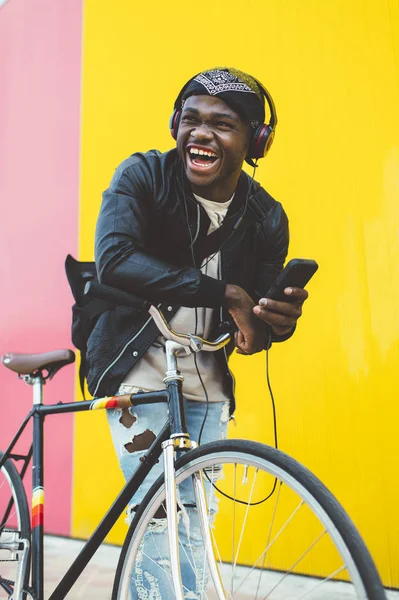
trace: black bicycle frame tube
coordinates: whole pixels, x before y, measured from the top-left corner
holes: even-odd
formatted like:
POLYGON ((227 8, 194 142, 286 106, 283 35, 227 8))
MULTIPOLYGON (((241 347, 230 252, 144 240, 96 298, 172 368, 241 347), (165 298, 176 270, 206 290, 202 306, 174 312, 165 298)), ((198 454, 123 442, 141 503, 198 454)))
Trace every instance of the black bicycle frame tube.
POLYGON ((33 446, 32 479, 32 583, 39 600, 44 599, 44 568, 43 545, 43 528, 44 506, 43 453, 43 432, 44 416, 37 409, 33 416, 33 436, 34 442, 33 446))
POLYGON ((126 506, 134 495, 162 454, 162 443, 168 439, 170 435, 170 426, 167 422, 156 438, 141 462, 112 505, 92 535, 86 543, 75 560, 48 600, 63 600, 66 596, 92 557, 114 525, 126 506))
MULTIPOLYGON (((26 427, 30 419, 34 416, 39 413, 44 416, 54 414, 78 412, 86 411, 91 409, 95 401, 92 400, 88 401, 81 401, 69 403, 61 403, 54 405, 35 405, 27 415, 5 451, 0 459, 0 468, 3 466, 7 459, 11 457, 12 452, 15 445, 18 441, 26 427)), ((168 398, 168 394, 166 390, 136 394, 132 395, 132 406, 157 403, 162 402, 167 402, 168 398)), ((18 455, 15 457, 24 459, 25 463, 23 468, 20 474, 22 479, 26 471, 32 452, 32 446, 26 456, 18 455)))
POLYGON ((187 434, 187 430, 185 417, 185 413, 183 404, 182 381, 178 379, 172 379, 166 382, 166 386, 169 396, 169 402, 171 430, 171 435, 180 434, 187 434))
POLYGON ((30 419, 35 411, 34 407, 25 418, 11 442, 0 460, 0 469, 4 465, 5 461, 9 458, 12 451, 14 447, 24 430, 30 419))
MULTIPOLYGON (((62 403, 54 405, 42 405, 35 407, 32 412, 34 413, 38 411, 42 414, 46 415, 86 411, 92 409, 101 410, 108 409, 104 405, 99 408, 95 408, 96 400, 90 400, 88 401, 81 401, 69 403, 62 403)), ((158 403, 167 401, 168 397, 166 390, 142 393, 140 393, 131 395, 131 406, 158 403)))
MULTIPOLYGON (((18 460, 23 460, 24 463, 20 474, 21 479, 23 479, 29 464, 30 460, 32 456, 33 444, 31 444, 30 448, 27 455, 22 455, 11 453, 7 453, 7 456, 15 461, 18 460)), ((4 526, 7 521, 9 517, 14 504, 13 496, 11 497, 6 510, 3 518, 3 522, 0 522, 0 530, 4 526)))

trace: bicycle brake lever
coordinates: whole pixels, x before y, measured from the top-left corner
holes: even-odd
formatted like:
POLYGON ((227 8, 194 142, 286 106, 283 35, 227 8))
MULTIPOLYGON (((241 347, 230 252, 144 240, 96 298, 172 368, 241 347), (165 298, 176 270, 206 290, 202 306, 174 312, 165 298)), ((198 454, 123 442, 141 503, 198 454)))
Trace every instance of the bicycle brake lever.
POLYGON ((199 352, 203 347, 203 342, 201 338, 200 337, 193 334, 189 334, 190 339, 190 343, 189 348, 194 352, 199 352))

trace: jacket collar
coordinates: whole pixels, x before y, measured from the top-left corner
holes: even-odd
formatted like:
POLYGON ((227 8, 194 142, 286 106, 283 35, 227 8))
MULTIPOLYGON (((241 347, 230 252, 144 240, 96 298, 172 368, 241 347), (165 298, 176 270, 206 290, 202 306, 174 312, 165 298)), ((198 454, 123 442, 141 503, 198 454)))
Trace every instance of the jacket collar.
POLYGON ((192 192, 190 184, 186 176, 182 161, 178 158, 177 173, 181 190, 180 199, 183 205, 183 209, 186 213, 191 233, 191 238, 194 242, 194 253, 196 265, 200 265, 204 259, 219 251, 222 245, 226 243, 227 239, 234 235, 234 229, 238 229, 242 224, 244 220, 244 213, 248 207, 248 192, 252 195, 259 186, 255 181, 251 186, 251 180, 243 170, 240 175, 234 197, 229 207, 225 218, 221 226, 211 234, 207 235, 210 223, 209 218, 205 210, 195 199, 192 192), (198 215, 201 217, 198 224, 198 215))

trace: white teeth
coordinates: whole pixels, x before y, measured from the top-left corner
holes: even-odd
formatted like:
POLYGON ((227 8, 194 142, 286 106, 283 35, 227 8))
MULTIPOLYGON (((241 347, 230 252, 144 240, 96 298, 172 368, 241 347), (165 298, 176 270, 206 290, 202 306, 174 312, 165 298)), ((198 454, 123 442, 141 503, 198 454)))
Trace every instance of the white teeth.
POLYGON ((217 158, 217 155, 214 153, 210 151, 206 151, 201 149, 194 148, 190 148, 189 153, 190 151, 190 154, 200 155, 209 156, 207 157, 217 158))

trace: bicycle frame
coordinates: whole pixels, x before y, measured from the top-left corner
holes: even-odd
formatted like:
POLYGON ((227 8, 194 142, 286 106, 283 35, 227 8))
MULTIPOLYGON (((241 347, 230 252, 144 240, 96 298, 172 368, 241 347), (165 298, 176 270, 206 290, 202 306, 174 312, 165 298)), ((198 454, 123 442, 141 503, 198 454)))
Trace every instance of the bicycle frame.
MULTIPOLYGON (((32 586, 39 600, 44 600, 44 550, 43 546, 44 490, 43 455, 44 433, 44 420, 47 415, 101 409, 125 408, 141 404, 168 402, 169 418, 136 469, 111 506, 102 520, 48 600, 63 600, 80 575, 152 468, 163 453, 166 491, 166 507, 168 515, 168 535, 176 600, 183 600, 184 595, 182 587, 178 554, 176 503, 176 487, 174 479, 175 450, 187 451, 196 445, 190 439, 186 426, 182 388, 183 378, 177 367, 177 355, 180 350, 189 353, 202 350, 215 351, 224 347, 230 341, 230 335, 226 332, 213 342, 209 342, 196 335, 176 333, 169 327, 165 318, 155 306, 149 306, 149 312, 166 340, 165 348, 166 362, 165 390, 137 394, 108 397, 93 400, 52 405, 43 405, 43 386, 45 379, 40 368, 36 373, 22 376, 25 382, 33 386, 33 407, 20 427, 0 461, 0 468, 8 458, 25 461, 20 476, 24 476, 32 455, 32 522, 31 549, 27 540, 26 545, 32 553, 32 586), (33 443, 27 455, 23 456, 11 453, 31 417, 33 420, 33 443)), ((206 526, 206 500, 201 480, 194 484, 197 505, 201 513, 201 526, 207 549, 209 566, 220 600, 225 598, 216 564, 212 556, 211 541, 206 526)), ((93 284, 94 292, 110 296, 116 292, 112 288, 93 284)), ((12 507, 11 502, 6 512, 12 507)))
POLYGON ((185 425, 184 411, 181 411, 182 404, 181 383, 172 378, 166 382, 166 389, 161 391, 102 398, 94 400, 51 405, 43 405, 42 391, 44 379, 40 376, 31 379, 34 395, 34 406, 27 416, 0 460, 0 468, 7 459, 24 460, 21 476, 25 475, 31 456, 32 458, 32 557, 32 586, 39 600, 44 599, 44 549, 43 545, 44 531, 44 476, 43 469, 44 419, 48 415, 79 412, 102 409, 124 408, 142 404, 150 404, 162 402, 168 402, 171 417, 153 442, 130 479, 122 489, 101 521, 51 595, 49 600, 60 600, 64 599, 90 560, 112 528, 152 468, 160 458, 163 450, 162 445, 165 441, 182 433, 184 437, 188 437, 185 425), (27 455, 13 454, 12 451, 31 418, 33 418, 33 443, 27 455))

